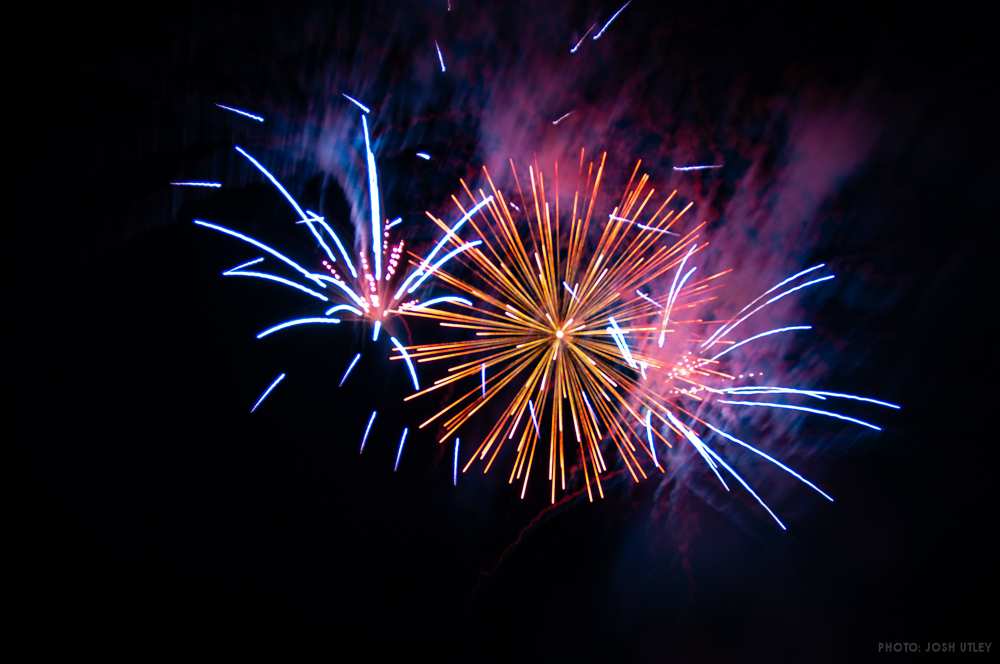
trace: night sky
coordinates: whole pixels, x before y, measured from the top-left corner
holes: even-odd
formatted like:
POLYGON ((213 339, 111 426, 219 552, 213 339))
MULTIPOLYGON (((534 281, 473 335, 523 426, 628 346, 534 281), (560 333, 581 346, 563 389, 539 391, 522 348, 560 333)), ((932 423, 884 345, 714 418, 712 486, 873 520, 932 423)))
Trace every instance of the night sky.
MULTIPOLYGON (((13 254, 17 272, 12 321, 17 462, 11 500, 15 630, 39 648, 137 656, 165 652, 251 653, 262 643, 354 660, 385 651, 436 659, 552 661, 875 661, 909 659, 878 653, 879 641, 994 641, 995 543, 992 380, 998 361, 990 243, 996 227, 995 76, 987 60, 984 18, 957 7, 848 2, 807 9, 798 4, 633 2, 598 43, 608 58, 580 60, 609 70, 576 91, 579 105, 600 109, 604 80, 639 70, 623 105, 643 109, 608 124, 609 140, 660 165, 671 163, 652 129, 661 114, 672 145, 690 144, 684 126, 739 162, 755 152, 726 146, 766 144, 777 130, 761 119, 796 104, 857 110, 869 125, 864 152, 812 208, 817 230, 794 258, 825 260, 840 268, 838 295, 815 304, 810 314, 823 333, 824 383, 903 404, 900 413, 881 414, 882 434, 857 434, 825 422, 804 430, 814 451, 797 459, 838 498, 830 505, 789 480, 771 479, 791 528, 781 533, 751 500, 674 487, 688 519, 666 518, 655 486, 613 479, 604 502, 577 500, 550 512, 540 499, 521 502, 499 474, 468 474, 452 487, 450 457, 426 435, 411 438, 397 474, 392 469, 399 429, 424 411, 403 408, 408 378, 368 351, 348 392, 336 386, 347 360, 372 344, 350 328, 259 344, 252 333, 289 312, 284 292, 218 278, 220 271, 249 257, 242 248, 192 226, 192 217, 246 219, 280 246, 301 229, 270 226, 285 204, 246 168, 219 193, 171 190, 169 181, 236 172, 235 141, 296 155, 279 167, 298 190, 343 219, 349 202, 335 182, 305 167, 311 132, 296 130, 326 104, 341 109, 339 71, 355 82, 371 69, 370 100, 411 94, 412 44, 427 46, 413 79, 436 67, 432 42, 437 36, 449 58, 449 74, 423 101, 445 110, 420 115, 404 132, 385 129, 380 167, 399 213, 445 209, 458 177, 490 159, 467 88, 499 75, 487 54, 538 48, 538 32, 550 34, 562 54, 589 23, 610 15, 617 3, 542 8, 545 3, 485 3, 433 3, 378 3, 373 7, 286 3, 53 8, 30 19, 31 46, 14 57, 17 119, 7 126, 23 154, 7 158, 16 175, 13 254), (262 129, 238 123, 212 105, 232 100, 280 119, 262 129), (392 422, 360 457, 356 448, 374 399, 383 401, 378 422, 392 422), (380 29, 407 35, 375 63, 364 59, 380 29), (290 376, 253 417, 248 407, 279 370, 290 376), (439 156, 433 177, 408 155, 419 146, 439 156)), ((714 186, 696 185, 709 219, 725 221, 739 185, 720 174, 714 186)))

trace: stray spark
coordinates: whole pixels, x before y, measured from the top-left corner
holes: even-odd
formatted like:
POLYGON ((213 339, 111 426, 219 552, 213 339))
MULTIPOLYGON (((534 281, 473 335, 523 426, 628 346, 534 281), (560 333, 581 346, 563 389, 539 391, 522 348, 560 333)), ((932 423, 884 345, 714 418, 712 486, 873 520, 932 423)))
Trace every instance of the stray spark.
POLYGON ((366 114, 370 113, 370 109, 365 105, 358 100, 351 96, 346 94, 347 93, 342 93, 343 98, 344 97, 359 108, 366 114))
POLYGON ((441 72, 446 72, 446 68, 441 50, 436 40, 434 42, 441 69, 441 72))
POLYGON ((286 377, 286 373, 281 373, 259 397, 249 412, 253 413, 258 407, 269 395, 276 386, 286 377))
POLYGON ((261 339, 269 335, 287 328, 301 325, 322 324, 338 324, 341 320, 334 318, 308 317, 303 318, 294 319, 280 323, 257 334, 256 338, 261 339))
POLYGON ((678 166, 674 166, 672 170, 681 172, 692 171, 708 170, 713 169, 719 169, 723 167, 723 164, 712 164, 708 165, 698 165, 678 166))
POLYGON ((738 405, 775 408, 796 410, 825 416, 843 420, 858 424, 876 431, 882 431, 881 427, 859 419, 832 412, 800 406, 767 402, 737 401, 723 400, 719 400, 720 403, 738 405))
POLYGON ((570 53, 574 55, 586 38, 596 26, 596 23, 593 23, 576 44, 570 49, 570 53))
POLYGON ((247 111, 217 103, 216 105, 217 107, 240 115, 254 120, 258 122, 263 123, 265 119, 263 117, 247 111))
POLYGON ((558 118, 556 120, 552 121, 552 126, 556 126, 565 119, 569 117, 574 111, 571 110, 558 118))
POLYGON ((348 366, 341 379, 339 383, 338 387, 342 387, 345 382, 353 369, 361 357, 361 353, 359 351, 355 356, 348 366))
POLYGON ((169 183, 173 186, 195 187, 212 188, 221 188, 222 184, 218 182, 208 181, 178 181, 169 183))
POLYGON ((368 437, 377 413, 378 412, 373 410, 370 417, 364 432, 359 453, 363 453, 366 443, 368 437))
POLYGON ((609 20, 604 25, 599 32, 594 35, 593 40, 599 39, 608 28, 611 24, 618 16, 631 2, 631 0, 629 0, 613 14, 609 20))
POLYGON ((425 152, 418 152, 417 151, 416 156, 424 160, 429 160, 431 159, 431 155, 425 152))
POLYGON ((362 119, 368 170, 371 217, 372 241, 372 249, 374 264, 374 277, 377 282, 381 277, 381 270, 382 256, 381 252, 382 238, 380 207, 380 196, 379 192, 377 170, 374 155, 371 149, 367 121, 363 114, 362 119))
POLYGON ((411 308, 418 309, 428 308, 435 304, 444 303, 456 303, 471 307, 473 305, 472 301, 462 297, 456 296, 442 296, 416 304, 411 308))
POLYGON ((410 373, 415 390, 420 390, 419 383, 415 369, 410 357, 403 345, 394 337, 390 337, 390 340, 399 352, 406 363, 410 373))
POLYGON ((404 428, 401 437, 395 461, 394 468, 395 473, 398 469, 398 468, 408 432, 408 428, 404 428))

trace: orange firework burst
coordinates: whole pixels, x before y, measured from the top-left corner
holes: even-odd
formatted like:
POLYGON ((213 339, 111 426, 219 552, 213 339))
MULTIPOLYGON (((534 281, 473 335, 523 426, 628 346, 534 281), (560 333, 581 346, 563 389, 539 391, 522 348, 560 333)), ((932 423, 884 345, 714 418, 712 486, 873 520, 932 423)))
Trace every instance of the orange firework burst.
MULTIPOLYGON (((671 429, 670 413, 643 381, 647 371, 663 368, 661 360, 629 348, 646 346, 672 331, 672 313, 697 304, 691 296, 704 296, 720 273, 692 283, 676 279, 663 305, 641 291, 674 269, 680 274, 688 258, 708 245, 698 241, 703 222, 681 234, 681 220, 691 206, 671 207, 676 191, 657 204, 648 178, 637 163, 619 201, 610 212, 595 216, 606 159, 587 163, 582 149, 571 204, 560 207, 558 163, 551 181, 552 197, 547 196, 545 177, 535 164, 528 168, 529 186, 524 189, 513 161, 510 166, 519 206, 505 198, 484 167, 483 176, 491 194, 479 189, 476 195, 462 182, 468 203, 452 197, 480 242, 458 258, 472 276, 467 280, 454 272, 436 271, 436 276, 466 297, 443 297, 422 305, 400 307, 400 313, 437 320, 442 326, 472 332, 472 339, 407 346, 411 358, 422 363, 453 361, 445 376, 407 399, 449 388, 452 399, 420 426, 440 425, 439 443, 447 441, 492 401, 496 419, 464 466, 463 472, 479 461, 487 473, 505 449, 513 448, 509 484, 520 480, 523 498, 537 455, 545 453, 551 501, 567 487, 567 446, 570 476, 581 471, 589 498, 603 494, 601 478, 609 469, 601 441, 610 441, 635 481, 663 468, 656 456, 653 438, 671 445, 651 418, 671 429), (475 215, 467 212, 471 206, 480 207, 475 215)), ((443 221, 427 213, 456 247, 466 246, 443 221)))

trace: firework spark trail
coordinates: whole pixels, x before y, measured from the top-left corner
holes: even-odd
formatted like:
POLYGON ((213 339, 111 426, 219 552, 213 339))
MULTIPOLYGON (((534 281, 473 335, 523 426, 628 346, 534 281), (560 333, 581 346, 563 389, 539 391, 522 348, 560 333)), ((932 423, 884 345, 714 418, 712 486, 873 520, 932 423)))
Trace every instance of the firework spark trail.
POLYGON ((362 119, 368 172, 371 216, 372 250, 374 266, 374 277, 377 282, 381 277, 382 255, 381 243, 382 237, 380 206, 380 198, 377 172, 374 155, 371 149, 367 120, 363 115, 362 119))
POLYGON ((473 302, 463 297, 446 295, 447 296, 441 296, 417 303, 413 305, 404 305, 405 308, 420 309, 433 307, 435 304, 448 303, 452 303, 461 304, 469 307, 473 306, 473 302))
POLYGON ((615 19, 631 4, 631 0, 629 0, 617 10, 594 36, 592 40, 598 40, 608 28, 615 19))
POLYGON ((559 124, 564 120, 572 115, 574 111, 569 111, 558 118, 552 122, 553 127, 559 124))
POLYGON ((252 265, 258 264, 264 261, 264 257, 257 257, 257 258, 249 260, 234 267, 222 273, 224 276, 227 272, 231 273, 240 271, 244 268, 248 267, 252 265))
POLYGON ((446 72, 446 68, 442 52, 439 45, 435 39, 434 43, 441 70, 442 73, 446 72))
POLYGON ((646 433, 647 443, 654 463, 659 469, 660 465, 656 453, 652 434, 651 417, 652 412, 647 407, 644 421, 646 433))
POLYGON ((796 410, 826 416, 858 424, 876 431, 882 431, 881 427, 860 419, 855 418, 837 413, 796 405, 767 402, 744 401, 734 400, 719 400, 719 403, 734 405, 774 408, 796 410))
POLYGON ((275 379, 265 390, 259 397, 250 410, 251 413, 255 412, 260 405, 270 394, 275 388, 287 375, 283 372, 275 378, 275 379))
POLYGON ((758 339, 772 335, 790 331, 811 330, 813 327, 806 325, 800 325, 798 326, 790 326, 769 330, 752 336, 731 346, 710 358, 711 361, 715 361, 742 346, 758 339))
POLYGON ((359 453, 363 453, 368 437, 377 414, 377 411, 373 410, 366 426, 362 439, 359 453))
POLYGON ((265 121, 262 116, 237 108, 217 103, 216 106, 221 109, 246 117, 261 123, 265 121))
POLYGON ((593 31, 597 24, 593 23, 583 35, 570 50, 570 54, 575 54, 580 47, 583 43, 588 35, 593 31))
POLYGON ((418 378, 412 361, 404 346, 394 337, 390 337, 390 341, 400 354, 406 363, 410 373, 415 391, 420 389, 418 378))
POLYGON ((292 319, 275 325, 262 331, 256 335, 256 339, 262 339, 274 333, 288 328, 302 325, 329 324, 339 324, 341 321, 335 318, 319 317, 305 317, 303 318, 292 319))
POLYGON ((429 160, 431 159, 431 155, 425 152, 418 152, 417 151, 416 156, 424 160, 429 160))
POLYGON ((370 113, 370 109, 365 105, 361 102, 355 98, 345 93, 342 93, 342 96, 359 108, 366 114, 370 113))
POLYGON ((338 386, 338 387, 342 387, 353 369, 361 357, 361 353, 359 351, 355 356, 348 366, 343 374, 338 386))
POLYGON ((897 410, 901 409, 900 405, 876 399, 849 394, 817 390, 812 390, 771 386, 752 386, 748 387, 742 387, 728 388, 721 391, 731 394, 768 393, 785 393, 800 394, 825 399, 826 397, 839 398, 870 403, 881 406, 897 410))
POLYGON ((348 304, 338 304, 325 311, 323 315, 329 316, 340 311, 346 311, 354 314, 359 317, 363 316, 363 312, 360 310, 348 304))
POLYGON ((404 427, 399 444, 397 453, 394 465, 393 470, 395 473, 398 469, 403 451, 408 432, 408 428, 404 427))
POLYGON ((674 166, 672 170, 680 172, 721 169, 724 164, 706 164, 702 165, 674 166))
POLYGON ((211 181, 176 181, 170 183, 172 186, 187 187, 216 188, 222 188, 222 183, 211 181))

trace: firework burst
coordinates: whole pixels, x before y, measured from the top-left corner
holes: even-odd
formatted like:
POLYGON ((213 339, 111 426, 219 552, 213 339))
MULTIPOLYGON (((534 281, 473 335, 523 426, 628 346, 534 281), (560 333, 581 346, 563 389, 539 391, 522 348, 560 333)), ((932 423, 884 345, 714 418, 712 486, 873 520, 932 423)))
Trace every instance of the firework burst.
MULTIPOLYGON (((399 310, 421 306, 417 292, 436 270, 467 249, 476 246, 478 242, 468 243, 437 258, 449 235, 440 241, 415 270, 400 282, 399 264, 406 245, 405 241, 390 239, 390 229, 399 224, 399 219, 391 221, 383 217, 377 169, 365 113, 360 116, 364 142, 370 216, 370 228, 358 223, 359 235, 371 249, 350 252, 332 226, 320 215, 303 207, 281 182, 256 158, 243 148, 236 145, 236 151, 270 182, 289 204, 297 217, 296 223, 307 229, 322 257, 317 261, 323 269, 312 269, 257 239, 234 229, 201 219, 194 220, 195 224, 241 241, 263 254, 222 272, 222 276, 248 278, 275 283, 297 291, 297 295, 321 301, 320 309, 311 314, 274 323, 256 334, 258 340, 289 329, 305 326, 320 327, 348 322, 371 325, 372 341, 377 341, 384 326, 389 325, 389 341, 405 361, 414 389, 420 390, 418 374, 403 345, 393 334, 392 319, 399 310)), ((251 408, 253 413, 287 375, 283 371, 262 393, 251 408)), ((348 362, 339 382, 342 387, 361 358, 359 351, 348 362)), ((377 413, 377 409, 370 414, 361 445, 363 451, 377 413)), ((403 428, 396 464, 403 450, 407 429, 403 428)), ((453 299, 446 296, 434 299, 430 304, 453 299)), ((184 182, 178 184, 202 186, 201 182, 184 182)), ((455 224, 459 229, 467 217, 455 224)))
MULTIPOLYGON (((414 345, 406 349, 419 364, 453 360, 447 376, 406 399, 410 399, 465 383, 467 387, 420 426, 441 423, 440 442, 446 441, 490 402, 504 402, 497 419, 464 466, 465 471, 478 460, 486 473, 506 448, 515 447, 509 482, 520 481, 522 498, 536 461, 543 454, 552 502, 567 486, 567 467, 581 469, 588 496, 603 495, 601 478, 609 468, 602 442, 608 439, 635 481, 664 469, 657 459, 653 438, 669 446, 666 436, 647 424, 651 419, 670 424, 652 393, 642 385, 647 372, 662 368, 659 358, 631 350, 627 339, 666 334, 668 322, 651 324, 661 307, 641 291, 706 247, 699 240, 702 223, 681 234, 678 230, 689 207, 672 207, 676 191, 654 202, 655 192, 637 164, 618 204, 609 213, 596 214, 606 159, 588 163, 581 149, 577 173, 578 188, 569 207, 560 205, 558 165, 549 183, 535 164, 528 168, 526 187, 512 161, 510 167, 520 206, 504 197, 485 168, 482 173, 491 193, 474 193, 462 182, 469 203, 454 200, 459 209, 480 208, 469 222, 480 246, 466 252, 460 259, 474 276, 471 280, 438 270, 438 278, 466 296, 447 309, 431 305, 401 308, 403 314, 433 319, 445 327, 471 331, 476 339, 414 345)), ((674 301, 697 294, 707 297, 720 273, 695 282, 677 284, 674 301)), ((455 247, 465 246, 457 237, 450 238, 455 247)))

